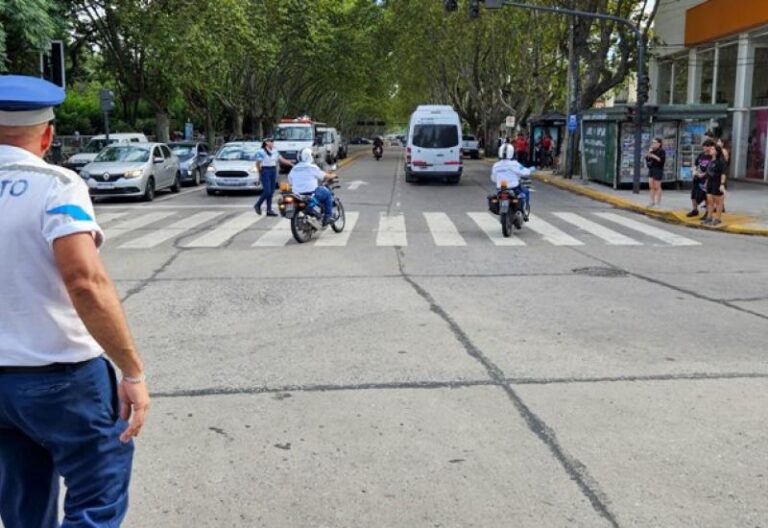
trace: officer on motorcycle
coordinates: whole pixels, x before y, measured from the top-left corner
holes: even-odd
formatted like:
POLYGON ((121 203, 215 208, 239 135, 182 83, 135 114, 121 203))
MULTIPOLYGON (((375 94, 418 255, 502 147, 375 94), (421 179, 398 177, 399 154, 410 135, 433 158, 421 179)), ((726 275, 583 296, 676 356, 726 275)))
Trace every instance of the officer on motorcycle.
POLYGON ((332 223, 333 200, 333 193, 326 187, 321 185, 325 179, 329 178, 313 161, 313 153, 311 148, 304 148, 299 155, 299 162, 291 170, 288 176, 288 181, 292 188, 293 192, 300 194, 306 194, 313 193, 315 199, 321 204, 323 211, 323 226, 328 225, 332 223))
POLYGON ((530 194, 530 190, 526 187, 521 185, 521 177, 530 177, 536 167, 527 168, 520 163, 515 158, 515 150, 513 146, 509 144, 503 144, 499 150, 499 161, 494 164, 491 173, 491 180, 495 185, 498 191, 501 187, 502 181, 506 181, 508 189, 519 190, 524 200, 525 204, 523 208, 524 214, 524 220, 528 222, 528 217, 530 194))
POLYGON ((376 136, 373 141, 373 152, 375 156, 376 154, 377 148, 380 152, 380 155, 384 154, 383 153, 384 142, 381 136, 376 136))

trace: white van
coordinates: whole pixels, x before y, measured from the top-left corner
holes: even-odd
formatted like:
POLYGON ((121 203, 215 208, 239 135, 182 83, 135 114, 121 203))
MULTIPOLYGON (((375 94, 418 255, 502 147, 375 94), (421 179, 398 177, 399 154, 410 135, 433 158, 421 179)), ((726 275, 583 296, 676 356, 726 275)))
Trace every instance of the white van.
POLYGON ((92 138, 80 152, 70 157, 64 164, 65 167, 79 173, 84 166, 92 162, 96 157, 107 145, 126 143, 147 143, 149 139, 142 133, 114 133, 109 135, 109 143, 107 143, 106 135, 97 135, 92 138))
POLYGON ((405 182, 417 182, 421 180, 434 179, 444 180, 453 184, 459 183, 463 168, 461 153, 461 123, 458 115, 450 105, 422 105, 410 116, 406 147, 405 182))

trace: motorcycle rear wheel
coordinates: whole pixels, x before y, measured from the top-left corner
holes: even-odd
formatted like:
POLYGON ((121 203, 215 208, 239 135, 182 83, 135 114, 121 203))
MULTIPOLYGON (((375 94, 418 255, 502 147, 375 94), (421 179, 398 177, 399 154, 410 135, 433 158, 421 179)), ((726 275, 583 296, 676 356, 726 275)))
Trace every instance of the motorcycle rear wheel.
POLYGON ((339 198, 334 198, 334 211, 332 217, 333 222, 331 224, 333 231, 337 233, 341 233, 345 226, 346 222, 346 218, 344 208, 339 198))
POLYGON ((519 230, 522 228, 523 222, 523 213, 520 211, 516 211, 513 218, 512 222, 515 228, 519 230))
POLYGON ((299 243, 309 242, 312 239, 313 229, 307 220, 307 214, 303 211, 297 211, 291 219, 291 229, 294 239, 299 243))
POLYGON ((502 228, 502 233, 504 238, 510 237, 512 232, 512 226, 511 215, 506 212, 500 214, 500 220, 502 228))

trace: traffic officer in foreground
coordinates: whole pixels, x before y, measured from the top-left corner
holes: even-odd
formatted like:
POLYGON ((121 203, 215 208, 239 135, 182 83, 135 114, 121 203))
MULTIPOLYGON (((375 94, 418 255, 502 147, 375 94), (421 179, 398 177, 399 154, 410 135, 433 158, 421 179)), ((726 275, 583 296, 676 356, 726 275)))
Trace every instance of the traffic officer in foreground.
POLYGON ((133 453, 132 438, 140 433, 150 403, 142 363, 127 325, 119 298, 97 252, 104 236, 96 221, 85 183, 72 171, 47 164, 41 159, 53 141, 53 107, 64 101, 64 91, 51 83, 32 77, 0 75, 0 517, 7 528, 58 528, 57 509, 60 475, 66 484, 63 528, 119 526, 126 512, 133 453), (118 383, 112 363, 103 357, 105 352, 123 374, 118 383))

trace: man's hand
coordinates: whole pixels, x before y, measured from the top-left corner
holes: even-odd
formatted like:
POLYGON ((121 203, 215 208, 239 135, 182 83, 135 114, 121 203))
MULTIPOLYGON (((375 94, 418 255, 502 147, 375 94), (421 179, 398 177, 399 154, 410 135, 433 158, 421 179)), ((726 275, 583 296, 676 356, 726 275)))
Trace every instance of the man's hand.
POLYGON ((146 382, 135 384, 121 380, 118 389, 118 395, 120 403, 120 418, 124 420, 130 420, 128 428, 121 434, 120 439, 124 443, 129 441, 133 437, 138 436, 146 418, 146 414, 150 406, 150 400, 146 382))

